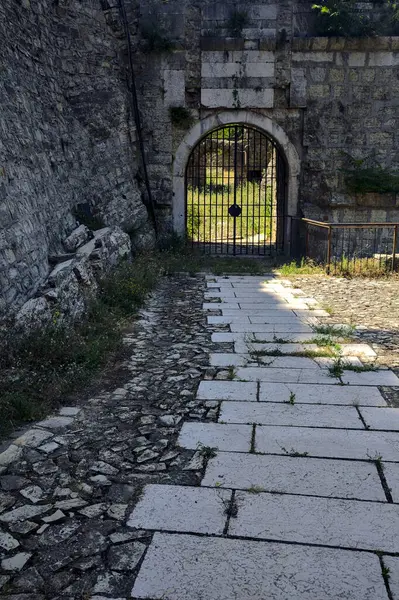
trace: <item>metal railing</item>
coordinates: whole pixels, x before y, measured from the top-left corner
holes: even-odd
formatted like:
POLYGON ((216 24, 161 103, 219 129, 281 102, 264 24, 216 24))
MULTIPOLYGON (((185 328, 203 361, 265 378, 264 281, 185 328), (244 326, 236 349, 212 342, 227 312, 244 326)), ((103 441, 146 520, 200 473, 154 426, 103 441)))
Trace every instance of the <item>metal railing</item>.
POLYGON ((399 223, 329 223, 303 218, 301 222, 304 228, 304 257, 324 266, 328 274, 374 273, 395 271, 397 267, 398 241, 398 231, 399 223))

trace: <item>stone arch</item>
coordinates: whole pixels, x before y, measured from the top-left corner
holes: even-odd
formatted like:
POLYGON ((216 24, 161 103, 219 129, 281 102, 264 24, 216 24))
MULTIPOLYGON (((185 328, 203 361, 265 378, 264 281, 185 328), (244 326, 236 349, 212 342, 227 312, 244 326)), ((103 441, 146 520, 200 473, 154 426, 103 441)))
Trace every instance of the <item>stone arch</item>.
POLYGON ((297 216, 300 167, 300 158, 294 146, 283 129, 269 117, 246 110, 227 110, 208 116, 193 126, 187 133, 177 149, 173 164, 173 226, 175 231, 181 235, 185 234, 185 176, 186 168, 191 152, 198 142, 209 132, 221 126, 233 123, 241 123, 251 125, 264 132, 276 140, 286 160, 287 168, 287 197, 286 216, 297 216))

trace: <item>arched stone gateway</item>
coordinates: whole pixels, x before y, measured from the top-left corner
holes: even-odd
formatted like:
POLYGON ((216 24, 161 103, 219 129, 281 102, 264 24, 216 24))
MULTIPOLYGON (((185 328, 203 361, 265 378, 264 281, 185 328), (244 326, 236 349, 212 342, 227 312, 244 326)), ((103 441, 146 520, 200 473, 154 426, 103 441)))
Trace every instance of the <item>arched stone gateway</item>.
POLYGON ((179 234, 186 235, 193 245, 211 253, 270 255, 286 250, 290 241, 291 227, 290 218, 297 215, 298 185, 300 162, 297 152, 282 129, 268 117, 247 111, 226 111, 206 118, 192 128, 187 134, 177 150, 173 167, 174 202, 173 206, 174 228, 179 234))

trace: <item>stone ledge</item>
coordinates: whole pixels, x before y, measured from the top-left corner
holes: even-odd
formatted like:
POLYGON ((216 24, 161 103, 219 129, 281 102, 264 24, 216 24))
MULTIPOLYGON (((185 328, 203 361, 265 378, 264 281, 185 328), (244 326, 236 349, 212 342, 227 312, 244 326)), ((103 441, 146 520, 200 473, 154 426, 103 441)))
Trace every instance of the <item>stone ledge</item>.
MULTIPOLYGON (((241 38, 225 38, 225 39, 217 37, 201 37, 201 51, 238 51, 247 49, 245 44, 248 40, 241 38)), ((251 49, 256 49, 266 51, 274 51, 276 48, 276 42, 275 38, 267 38, 261 39, 251 40, 256 47, 251 49)))
POLYGON ((393 37, 354 38, 332 37, 292 38, 292 52, 315 51, 369 51, 373 52, 386 51, 395 51, 399 50, 399 36, 393 37))

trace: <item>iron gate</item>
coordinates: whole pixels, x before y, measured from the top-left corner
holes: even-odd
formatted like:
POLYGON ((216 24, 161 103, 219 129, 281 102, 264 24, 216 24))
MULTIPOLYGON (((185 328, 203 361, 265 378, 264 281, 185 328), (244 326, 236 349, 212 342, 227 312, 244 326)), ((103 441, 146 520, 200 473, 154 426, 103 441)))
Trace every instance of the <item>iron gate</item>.
POLYGON ((231 124, 212 131, 201 139, 190 155, 186 171, 186 226, 187 236, 193 247, 198 247, 207 253, 242 255, 274 255, 284 248, 285 170, 285 161, 274 140, 256 128, 241 124, 231 124))

